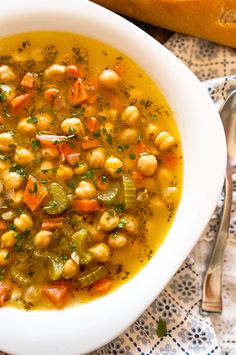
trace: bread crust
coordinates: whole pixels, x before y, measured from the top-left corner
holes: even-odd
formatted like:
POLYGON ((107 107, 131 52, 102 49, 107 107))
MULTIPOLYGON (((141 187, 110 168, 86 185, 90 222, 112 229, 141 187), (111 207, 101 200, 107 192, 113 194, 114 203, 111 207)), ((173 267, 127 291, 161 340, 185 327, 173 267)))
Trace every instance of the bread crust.
POLYGON ((174 31, 197 36, 203 38, 219 43, 236 48, 236 0, 95 0, 93 1, 121 14, 161 27, 174 31))

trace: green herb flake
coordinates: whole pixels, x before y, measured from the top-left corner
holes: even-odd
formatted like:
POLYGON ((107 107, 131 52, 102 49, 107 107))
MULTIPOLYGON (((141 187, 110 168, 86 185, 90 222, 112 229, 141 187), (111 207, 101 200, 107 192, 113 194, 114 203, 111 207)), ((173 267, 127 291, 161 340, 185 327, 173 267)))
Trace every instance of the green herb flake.
POLYGON ((97 132, 96 130, 93 134, 93 135, 95 138, 99 138, 101 136, 101 132, 99 129, 97 132))
POLYGON ((116 169, 115 172, 117 174, 122 173, 123 172, 123 168, 121 167, 120 167, 116 169))
POLYGON ((21 176, 24 177, 26 176, 26 168, 23 167, 17 164, 13 164, 9 171, 11 172, 15 172, 21 176))
POLYGON ((75 191, 77 187, 76 183, 74 182, 69 182, 69 184, 68 184, 71 190, 75 192, 75 191))
POLYGON ((92 169, 88 169, 82 177, 82 179, 93 179, 94 177, 94 171, 92 169))
POLYGON ((118 230, 115 230, 111 235, 114 240, 117 236, 118 236, 119 232, 118 230))
POLYGON ((36 139, 32 139, 31 144, 32 148, 35 149, 42 147, 41 146, 40 141, 36 139))
POLYGON ((101 180, 103 183, 107 182, 107 176, 103 175, 102 174, 101 180))
POLYGON ((27 120, 28 123, 37 123, 38 121, 37 117, 35 116, 30 116, 27 120))
POLYGON ((129 155, 130 159, 134 160, 136 157, 137 156, 133 153, 132 153, 130 154, 129 155))
POLYGON ((120 229, 125 227, 125 226, 128 222, 126 218, 124 217, 122 217, 119 222, 117 226, 119 229, 120 227, 120 229))
POLYGON ((106 140, 108 144, 112 145, 113 140, 111 135, 109 134, 106 135, 106 140))
POLYGON ((109 208, 108 212, 111 217, 114 217, 115 215, 115 214, 114 210, 110 209, 109 208))
POLYGON ((0 102, 2 102, 6 101, 6 94, 3 90, 1 93, 0 91, 0 102))
POLYGON ((124 212, 125 208, 125 205, 120 203, 115 206, 115 211, 120 214, 124 212))
POLYGON ((157 328, 156 333, 158 337, 163 337, 167 335, 167 327, 166 322, 161 319, 160 318, 157 324, 157 328))
POLYGON ((47 180, 42 179, 41 182, 41 183, 45 185, 46 183, 47 185, 47 180))
POLYGON ((5 277, 5 269, 0 267, 0 281, 4 279, 5 277))
POLYGON ((157 120, 157 115, 153 114, 150 115, 150 120, 154 121, 157 120))
POLYGON ((58 205, 56 201, 52 200, 51 201, 50 200, 44 208, 44 210, 50 209, 49 210, 57 206, 58 205))
POLYGON ((8 230, 12 230, 15 231, 16 230, 16 226, 12 223, 8 224, 8 230))
POLYGON ((137 138, 137 143, 139 144, 141 141, 141 135, 139 131, 137 138))
POLYGON ((34 182, 33 189, 28 189, 29 192, 33 194, 37 194, 38 189, 37 182, 34 182))

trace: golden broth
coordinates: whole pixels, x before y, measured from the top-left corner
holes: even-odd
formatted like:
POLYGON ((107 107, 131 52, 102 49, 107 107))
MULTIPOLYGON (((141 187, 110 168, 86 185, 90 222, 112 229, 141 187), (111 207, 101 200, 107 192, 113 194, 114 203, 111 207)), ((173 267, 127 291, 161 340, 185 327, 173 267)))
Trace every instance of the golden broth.
POLYGON ((109 250, 109 258, 104 262, 94 253, 91 265, 106 267, 108 280, 113 281, 108 290, 113 290, 138 272, 158 249, 168 231, 176 211, 181 195, 183 166, 180 138, 172 112, 159 90, 146 73, 130 59, 123 54, 107 45, 89 38, 68 33, 50 32, 36 32, 16 35, 0 40, 0 116, 1 120, 0 133, 11 132, 10 148, 5 151, 1 147, 2 139, 0 134, 0 151, 3 168, 0 164, 3 202, 1 211, 3 227, 0 235, 11 229, 14 233, 14 240, 10 246, 1 238, 0 262, 0 289, 7 304, 27 308, 46 308, 87 301, 104 293, 93 289, 93 285, 81 287, 79 279, 90 263, 77 265, 72 256, 72 252, 80 253, 71 238, 79 229, 88 227, 88 248, 103 242, 109 250), (81 210, 81 201, 85 200, 76 190, 83 180, 94 186, 96 193, 87 198, 96 205, 98 196, 105 192, 103 184, 121 189, 123 176, 128 176, 135 189, 135 204, 127 210, 120 190, 117 199, 108 206, 100 199, 100 210, 88 211, 81 210), (122 163, 115 177, 102 165, 98 167, 91 160, 92 151, 101 148, 106 160, 115 155, 122 163), (50 186, 55 182, 60 185, 67 197, 66 208, 58 213, 52 211, 55 206, 44 207, 52 202, 50 186), (119 218, 119 224, 109 230, 101 228, 101 214, 111 211, 119 218), (63 281, 73 295, 59 304, 52 301, 52 284, 65 292, 63 281), (101 74, 106 68, 117 74, 119 81, 114 89, 110 89, 102 82, 101 74), (41 222, 47 217, 53 223, 56 215, 60 227, 46 227, 49 235, 39 242, 35 235, 44 229, 41 222), (139 160, 143 156, 154 157, 158 166, 154 173, 148 176, 150 170, 146 171, 139 160), (133 106, 138 113, 138 122, 129 124, 124 113, 128 106, 133 106), (22 213, 30 217, 34 224, 24 231, 18 228, 22 213), (161 144, 156 138, 160 132, 165 132, 174 139, 169 147, 161 144), (18 174, 22 180, 19 187, 7 183, 9 171, 18 174), (62 124, 67 118, 77 118, 83 126, 80 132, 72 124, 67 131, 66 123, 62 124), (139 224, 134 234, 126 231, 130 214, 139 224), (121 248, 114 247, 113 243, 119 233, 125 234, 126 244, 121 248), (65 265, 70 260, 77 272, 71 277, 65 277, 65 265), (61 136, 71 137, 71 142, 61 143, 58 138, 51 142, 42 135, 61 136), (16 155, 22 147, 31 153, 29 162, 25 163, 28 158, 23 154, 23 164, 16 155), (61 267, 56 276, 47 274, 53 260, 61 267), (90 233, 91 226, 99 227, 104 235, 100 239, 90 233), (40 188, 47 196, 32 210, 32 205, 38 197, 40 188), (5 80, 1 73, 6 65, 13 73, 13 77, 5 80), (37 180, 26 192, 30 175, 37 180), (24 201, 16 200, 19 190, 24 192, 24 201), (80 174, 81 162, 88 165, 87 170, 80 174), (1 250, 10 261, 1 263, 1 250), (48 149, 56 156, 47 158, 44 152, 48 149), (62 145, 72 150, 69 155, 62 150, 62 145), (23 105, 21 95, 29 95, 23 105), (5 212, 10 212, 7 221, 4 216, 5 212), (79 222, 72 222, 76 216, 80 218, 79 222), (8 282, 6 290, 1 285, 8 282), (79 89, 72 85, 79 82, 79 89), (26 74, 26 86, 22 81, 26 74), (98 127, 89 126, 91 121, 98 127), (130 136, 131 132, 135 137, 135 141, 130 136), (89 142, 90 147, 82 148, 89 142), (45 284, 50 286, 45 292, 45 284), (30 300, 30 290, 34 294, 30 300), (60 67, 52 68, 55 63, 60 67))

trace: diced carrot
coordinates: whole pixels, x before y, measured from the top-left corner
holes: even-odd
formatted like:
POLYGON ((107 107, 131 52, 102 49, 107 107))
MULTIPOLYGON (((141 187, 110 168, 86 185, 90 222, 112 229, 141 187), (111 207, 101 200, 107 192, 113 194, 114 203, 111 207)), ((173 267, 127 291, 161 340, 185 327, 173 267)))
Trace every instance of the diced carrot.
POLYGON ((144 176, 137 171, 133 171, 132 174, 133 179, 136 180, 143 180, 144 178, 144 176))
POLYGON ((82 70, 77 67, 79 66, 74 65, 70 65, 66 67, 65 72, 67 74, 73 77, 78 78, 82 78, 84 76, 82 70))
POLYGON ((123 100, 118 96, 111 92, 107 90, 104 94, 109 101, 111 106, 112 107, 114 108, 120 113, 124 110, 125 106, 125 104, 123 100))
POLYGON ((98 189, 102 190, 106 190, 109 186, 109 182, 107 181, 103 182, 101 179, 101 178, 102 177, 98 178, 96 182, 98 189))
POLYGON ((73 166, 79 163, 80 159, 80 154, 78 153, 72 153, 74 154, 70 154, 66 156, 66 159, 71 166, 73 166))
POLYGON ((110 291, 113 284, 112 280, 111 280, 106 277, 104 277, 94 283, 91 289, 91 293, 93 294, 97 294, 97 293, 101 294, 105 294, 109 292, 110 291))
POLYGON ((100 144, 100 142, 96 139, 92 140, 88 140, 82 143, 82 148, 83 150, 87 150, 95 148, 99 146, 100 144))
POLYGON ((138 155, 142 153, 148 153, 149 151, 149 149, 144 142, 140 141, 142 142, 138 143, 135 149, 136 156, 137 155, 138 155))
POLYGON ((29 93, 28 93, 17 96, 11 100, 11 107, 14 109, 21 109, 23 108, 30 103, 31 97, 32 99, 33 93, 31 92, 29 93))
POLYGON ((69 295, 69 293, 70 287, 68 283, 62 281, 52 284, 44 285, 43 287, 43 291, 48 298, 56 307, 61 308, 63 307, 69 295))
POLYGON ((96 77, 94 78, 93 78, 86 82, 87 84, 88 89, 89 87, 89 91, 93 91, 94 92, 98 89, 99 85, 99 82, 97 77, 96 77))
POLYGON ((85 87, 80 78, 78 78, 72 85, 70 90, 69 91, 68 99, 70 103, 75 105, 78 104, 85 102, 88 98, 88 95, 85 89, 85 87))
POLYGON ((7 230, 7 226, 8 226, 6 221, 2 220, 0 220, 0 231, 4 231, 7 230))
POLYGON ((12 288, 12 284, 11 286, 10 282, 4 281, 2 282, 0 282, 0 307, 3 306, 6 301, 7 300, 12 288))
POLYGON ((36 137, 40 142, 43 146, 48 147, 58 147, 58 146, 63 144, 68 141, 68 136, 64 136, 50 135, 41 135, 37 134, 36 137))
POLYGON ((29 175, 28 178, 24 193, 23 198, 24 203, 33 211, 37 208, 38 208, 41 203, 48 193, 46 188, 34 177, 31 175, 29 175))
POLYGON ((66 144, 59 145, 58 149, 60 152, 64 157, 71 166, 72 164, 72 166, 76 164, 80 161, 80 153, 78 153, 79 149, 80 148, 76 145, 74 143, 72 147, 70 144, 64 143, 66 144))
POLYGON ((42 228, 44 230, 50 230, 59 229, 63 227, 64 223, 64 217, 57 217, 55 218, 50 218, 42 221, 41 229, 42 228))
POLYGON ((73 209, 77 212, 93 212, 98 211, 100 210, 100 206, 96 200, 90 199, 81 199, 79 200, 74 200, 72 206, 73 209))
POLYGON ((124 67, 122 65, 118 64, 114 67, 114 71, 121 77, 123 77, 125 73, 124 67))
POLYGON ((33 89, 33 88, 35 85, 35 78, 33 74, 28 72, 24 77, 21 82, 21 86, 24 88, 29 89, 33 89))
POLYGON ((97 118, 92 116, 90 117, 88 117, 86 121, 87 122, 87 126, 88 130, 92 133, 98 130, 99 128, 99 122, 97 118))
POLYGON ((174 168, 179 161, 179 157, 177 155, 173 154, 165 154, 167 155, 163 156, 163 161, 164 165, 170 168, 174 168))

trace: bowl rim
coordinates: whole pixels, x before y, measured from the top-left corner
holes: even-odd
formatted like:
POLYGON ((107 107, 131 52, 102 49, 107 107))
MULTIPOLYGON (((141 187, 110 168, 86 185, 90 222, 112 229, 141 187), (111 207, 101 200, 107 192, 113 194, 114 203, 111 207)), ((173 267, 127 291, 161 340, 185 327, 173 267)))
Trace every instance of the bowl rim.
POLYGON ((215 206, 223 184, 226 162, 226 148, 224 132, 219 116, 209 96, 199 81, 188 68, 169 51, 143 31, 125 19, 87 0, 58 0, 56 4, 45 0, 9 0, 1 4, 0 23, 1 37, 5 37, 7 34, 37 30, 52 30, 79 33, 98 39, 120 50, 137 62, 150 75, 163 93, 174 112, 183 143, 184 167, 183 195, 175 218, 165 240, 153 258, 133 279, 110 294, 87 304, 58 311, 36 311, 26 312, 8 307, 0 309, 0 327, 1 335, 0 348, 10 353, 29 355, 27 354, 83 354, 102 346, 116 337, 138 318, 162 290, 194 246, 209 220, 215 206), (182 244, 173 239, 184 227, 185 234, 181 235, 182 244), (163 260, 167 260, 169 264, 162 268, 163 260), (192 120, 186 120, 187 112, 192 120), (196 184, 194 192, 192 180, 196 184), (193 208, 199 205, 200 211, 193 208), (155 72, 158 63, 158 74, 155 72), (159 274, 155 270, 162 270, 159 274), (200 126, 203 130, 200 135, 200 126), (196 159, 194 164, 191 159, 196 159), (207 193, 208 199, 204 200, 207 193), (158 282, 155 283, 158 274, 158 282))

